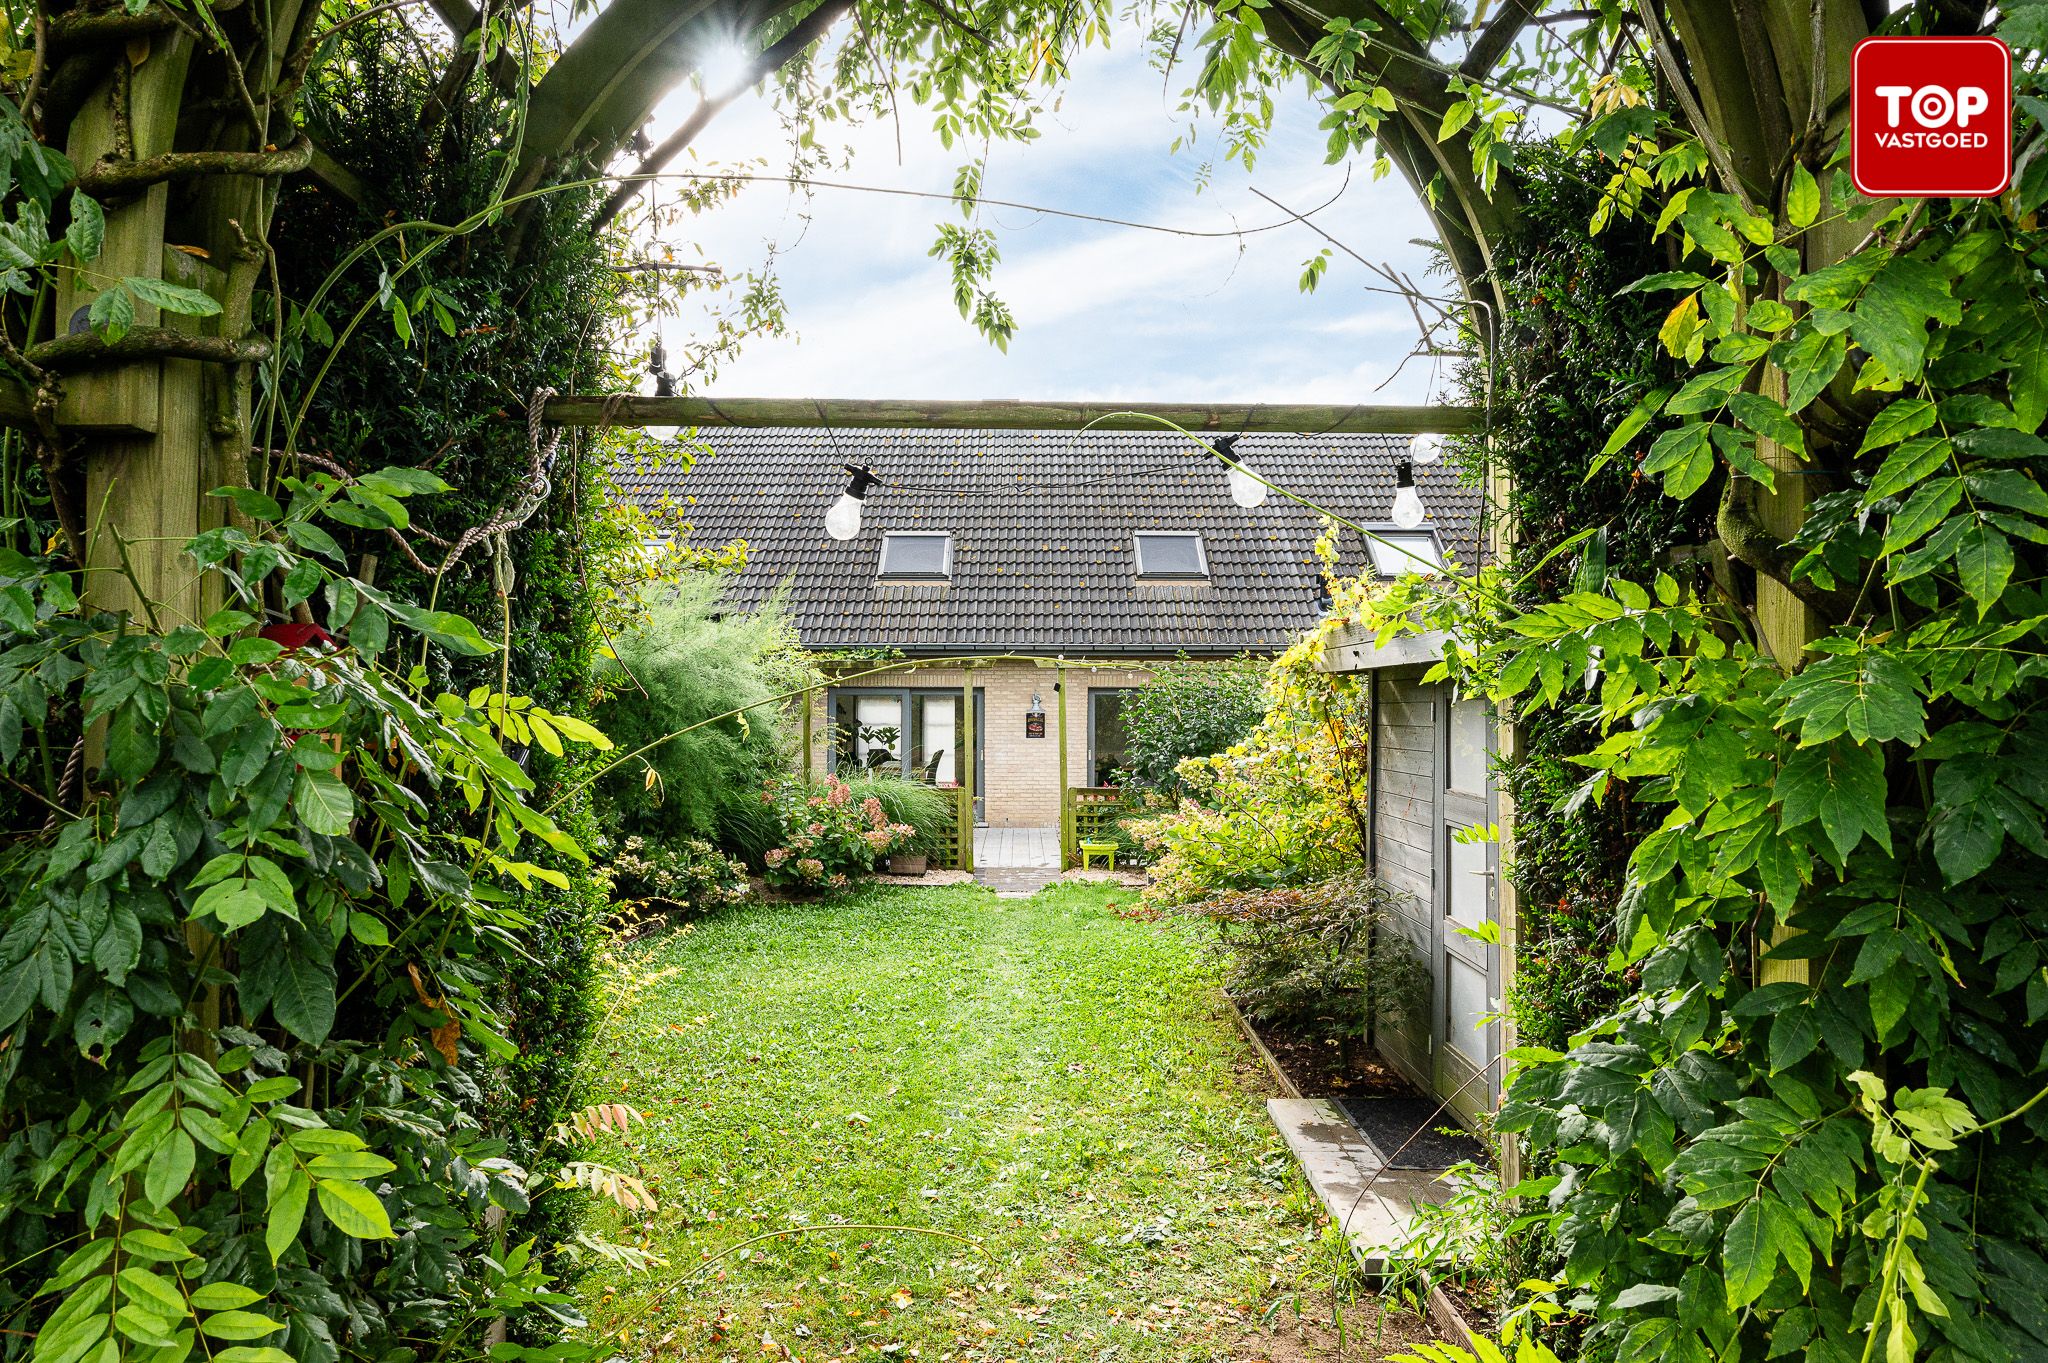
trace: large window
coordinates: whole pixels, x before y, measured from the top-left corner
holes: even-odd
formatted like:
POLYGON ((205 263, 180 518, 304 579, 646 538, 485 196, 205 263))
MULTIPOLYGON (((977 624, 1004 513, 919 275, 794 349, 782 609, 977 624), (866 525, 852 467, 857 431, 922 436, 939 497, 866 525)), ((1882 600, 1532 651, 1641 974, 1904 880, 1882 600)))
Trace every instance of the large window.
MULTIPOLYGON (((967 741, 961 691, 950 688, 835 688, 831 693, 836 768, 840 773, 877 772, 944 786, 959 785, 964 771, 958 758, 967 741)), ((981 746, 982 695, 976 691, 977 749, 981 746)))
POLYGON ((941 582, 950 579, 951 532, 888 532, 883 535, 877 577, 890 581, 941 582))
POLYGON ((1441 552, 1433 532, 1425 530, 1375 529, 1367 539, 1368 550, 1375 573, 1383 577, 1400 577, 1411 573, 1432 574, 1440 572, 1443 566, 1441 552))
POLYGON ((1200 532, 1141 532, 1134 536, 1136 574, 1141 580, 1206 580, 1209 575, 1204 544, 1200 532))
POLYGON ((1094 787, 1110 786, 1117 782, 1117 774, 1126 764, 1126 738, 1122 715, 1123 701, 1134 688, 1091 688, 1088 693, 1089 739, 1089 781, 1094 787))

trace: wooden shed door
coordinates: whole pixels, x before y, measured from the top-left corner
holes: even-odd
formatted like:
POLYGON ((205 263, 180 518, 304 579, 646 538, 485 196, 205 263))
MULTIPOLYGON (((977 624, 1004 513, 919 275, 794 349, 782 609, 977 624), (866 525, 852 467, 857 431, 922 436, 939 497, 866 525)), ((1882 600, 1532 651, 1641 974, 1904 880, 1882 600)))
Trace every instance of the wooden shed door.
POLYGON ((1494 819, 1489 757, 1492 716, 1484 700, 1446 698, 1439 701, 1443 754, 1442 815, 1437 865, 1439 980, 1433 1031, 1436 1088, 1442 1095, 1456 1095, 1454 1106, 1467 1115, 1494 1107, 1498 1086, 1498 1024, 1489 1020, 1499 989, 1498 947, 1459 932, 1497 921, 1498 843, 1489 833, 1494 819))

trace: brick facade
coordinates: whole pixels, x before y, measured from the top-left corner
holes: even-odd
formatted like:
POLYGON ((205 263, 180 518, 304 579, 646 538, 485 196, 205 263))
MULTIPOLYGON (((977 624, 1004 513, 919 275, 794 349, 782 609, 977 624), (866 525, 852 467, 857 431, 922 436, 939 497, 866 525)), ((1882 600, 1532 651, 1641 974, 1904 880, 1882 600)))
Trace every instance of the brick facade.
MULTIPOLYGON (((1003 661, 973 668, 974 683, 982 698, 981 742, 984 772, 979 791, 984 800, 984 821, 990 827, 1054 827, 1060 816, 1059 707, 1054 668, 1025 661, 1003 661), (1027 738, 1027 715, 1036 692, 1045 710, 1045 737, 1027 738)), ((1089 786, 1089 694, 1092 690, 1139 687, 1151 682, 1153 673, 1143 667, 1079 666, 1066 667, 1068 784, 1089 786)), ((853 681, 853 687, 961 688, 966 674, 956 667, 906 668, 904 672, 853 681)), ((834 731, 828 691, 813 696, 811 772, 821 775, 832 768, 834 750, 834 731)))

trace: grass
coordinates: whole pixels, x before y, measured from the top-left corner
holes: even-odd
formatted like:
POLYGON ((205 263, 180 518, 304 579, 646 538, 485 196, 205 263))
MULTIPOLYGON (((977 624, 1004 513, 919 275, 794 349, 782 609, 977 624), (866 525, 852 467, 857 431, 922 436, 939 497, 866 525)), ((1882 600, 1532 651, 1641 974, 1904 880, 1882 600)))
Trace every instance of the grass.
POLYGON ((874 889, 842 901, 744 910, 633 946, 597 1049, 592 1098, 636 1106, 650 1121, 603 1157, 645 1178, 662 1206, 634 1220, 606 1205, 592 1214, 590 1233, 659 1252, 667 1266, 633 1276, 607 1268, 582 1284, 593 1327, 626 1334, 628 1358, 1243 1360, 1374 1356, 1418 1335, 1412 1318, 1384 1320, 1345 1283, 1345 1258, 1261 1107, 1260 1075, 1218 1004, 1198 925, 1120 917, 1117 890, 1070 884, 1018 901, 971 886, 924 890, 874 889), (836 1223, 897 1225, 938 1232, 821 1229, 836 1223), (1341 1307, 1344 1341, 1329 1327, 1341 1307))

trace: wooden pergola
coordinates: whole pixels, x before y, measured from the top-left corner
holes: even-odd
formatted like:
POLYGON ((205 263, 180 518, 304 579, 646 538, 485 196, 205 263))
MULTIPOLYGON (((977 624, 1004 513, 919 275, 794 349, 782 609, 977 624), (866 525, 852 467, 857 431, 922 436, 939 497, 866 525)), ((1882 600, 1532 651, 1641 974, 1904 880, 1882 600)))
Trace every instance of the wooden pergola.
POLYGON ((734 426, 738 427, 1100 430, 1160 430, 1162 420, 1194 432, 1303 434, 1368 433, 1407 435, 1420 433, 1459 434, 1480 431, 1486 418, 1483 407, 1458 405, 1374 405, 1239 403, 1117 403, 1068 401, 657 397, 632 395, 550 397, 544 406, 544 420, 564 426, 734 426))

